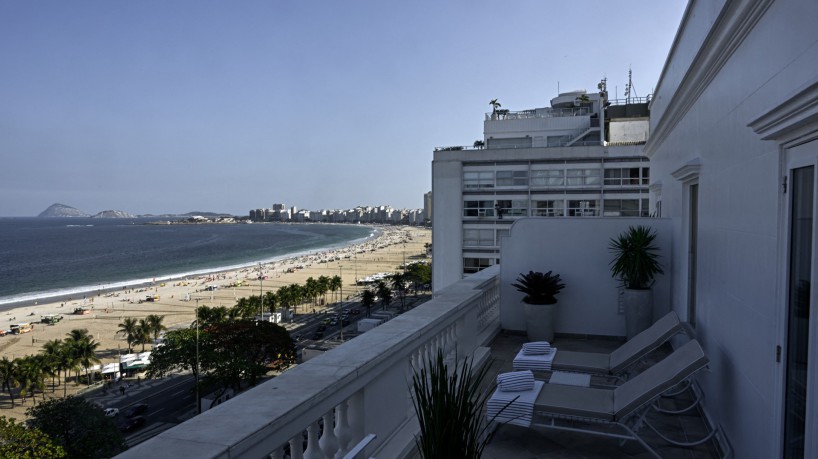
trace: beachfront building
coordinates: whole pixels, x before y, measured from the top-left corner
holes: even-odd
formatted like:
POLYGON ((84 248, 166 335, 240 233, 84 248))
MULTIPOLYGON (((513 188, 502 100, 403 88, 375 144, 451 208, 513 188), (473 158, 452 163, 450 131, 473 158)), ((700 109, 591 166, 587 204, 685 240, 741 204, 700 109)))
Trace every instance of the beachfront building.
POLYGON ((594 94, 582 90, 563 93, 552 99, 549 107, 519 111, 495 110, 485 115, 483 139, 470 146, 442 147, 435 149, 432 167, 433 185, 433 287, 436 292, 468 275, 498 263, 501 239, 517 219, 525 217, 572 217, 645 216, 649 214, 649 166, 642 150, 649 133, 648 98, 629 97, 623 100, 609 100, 604 79, 594 94))

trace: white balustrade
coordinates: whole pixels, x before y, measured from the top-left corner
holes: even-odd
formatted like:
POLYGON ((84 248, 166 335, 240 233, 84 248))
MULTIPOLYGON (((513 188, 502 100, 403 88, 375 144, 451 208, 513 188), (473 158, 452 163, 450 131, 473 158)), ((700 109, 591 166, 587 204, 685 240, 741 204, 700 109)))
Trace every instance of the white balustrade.
POLYGON ((452 285, 435 295, 433 299, 389 321, 242 394, 123 453, 118 457, 140 459, 156 451, 172 452, 174 458, 260 457, 283 458, 285 446, 289 445, 291 459, 341 458, 357 445, 363 448, 362 457, 404 457, 413 451, 417 429, 409 389, 412 373, 425 368, 429 356, 434 357, 440 349, 449 363, 469 358, 499 331, 499 267, 491 267, 452 285), (305 429, 307 433, 307 447, 303 446, 305 429))

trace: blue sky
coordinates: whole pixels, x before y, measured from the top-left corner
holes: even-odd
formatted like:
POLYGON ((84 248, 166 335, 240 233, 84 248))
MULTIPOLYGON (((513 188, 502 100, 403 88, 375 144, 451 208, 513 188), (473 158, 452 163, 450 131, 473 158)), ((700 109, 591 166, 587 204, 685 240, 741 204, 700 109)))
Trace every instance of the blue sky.
POLYGON ((403 208, 421 208, 423 194, 431 189, 431 158, 435 146, 470 145, 482 136, 483 114, 490 111, 489 100, 496 98, 511 111, 546 106, 557 90, 594 89, 601 78, 608 77, 609 94, 622 97, 630 66, 637 95, 648 95, 656 84, 687 1, 424 1, 111 1, 4 1, 0 5, 0 216, 32 216, 57 201, 93 213, 114 208, 136 214, 217 210, 246 216, 248 210, 277 202, 308 209, 335 208, 385 204, 403 208))

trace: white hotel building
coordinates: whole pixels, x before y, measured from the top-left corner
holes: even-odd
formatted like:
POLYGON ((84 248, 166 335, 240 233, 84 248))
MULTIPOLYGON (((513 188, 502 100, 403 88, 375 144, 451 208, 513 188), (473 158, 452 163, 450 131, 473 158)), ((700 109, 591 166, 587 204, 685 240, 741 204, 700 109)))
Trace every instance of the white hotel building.
POLYGON ((649 216, 649 162, 642 151, 649 132, 648 99, 608 100, 604 80, 598 93, 589 94, 583 91, 563 93, 550 101, 550 107, 520 111, 496 110, 485 115, 483 144, 472 147, 444 147, 435 149, 432 168, 433 186, 433 289, 438 291, 467 275, 498 263, 500 256, 500 237, 507 235, 512 222, 521 217, 564 217, 649 216))

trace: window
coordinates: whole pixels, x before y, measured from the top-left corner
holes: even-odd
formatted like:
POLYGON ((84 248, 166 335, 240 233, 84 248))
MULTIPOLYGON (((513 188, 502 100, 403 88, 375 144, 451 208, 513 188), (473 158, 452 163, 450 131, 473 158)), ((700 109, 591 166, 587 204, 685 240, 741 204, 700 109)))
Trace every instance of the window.
POLYGON ((563 217, 565 214, 564 204, 565 204, 564 200, 537 200, 532 203, 532 216, 557 217, 563 217))
POLYGON ((490 171, 485 172, 464 172, 463 183, 464 189, 494 188, 494 173, 490 171))
POLYGON ((640 199, 604 199, 603 216, 626 216, 637 217, 641 215, 640 208, 640 199))
POLYGON ((463 229, 463 246, 494 246, 494 229, 463 229))
POLYGON ((494 264, 494 259, 490 258, 464 258, 463 273, 466 274, 470 274, 475 273, 481 270, 491 266, 494 264))
POLYGON ((563 186, 565 182, 564 179, 564 170, 535 170, 531 172, 530 185, 533 187, 556 186, 563 186))
POLYGON ((604 169, 604 184, 608 186, 637 185, 649 185, 649 168, 645 167, 633 167, 631 168, 622 168, 604 169))
POLYGON ((494 217, 494 202, 490 200, 476 200, 474 201, 464 201, 463 214, 464 217, 494 217))
POLYGON ((566 174, 567 178, 567 185, 572 186, 581 186, 600 185, 600 169, 568 169, 566 174))
POLYGON ((517 217, 523 217, 528 215, 528 200, 498 200, 497 202, 502 216, 517 217))
POLYGON ((517 186, 528 186, 528 171, 496 171, 496 187, 517 186))
POLYGON ((568 200, 568 216, 598 216, 598 201, 594 200, 568 200))

